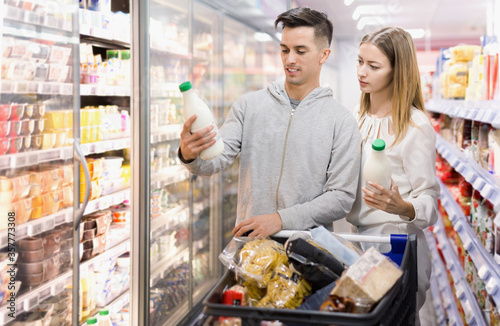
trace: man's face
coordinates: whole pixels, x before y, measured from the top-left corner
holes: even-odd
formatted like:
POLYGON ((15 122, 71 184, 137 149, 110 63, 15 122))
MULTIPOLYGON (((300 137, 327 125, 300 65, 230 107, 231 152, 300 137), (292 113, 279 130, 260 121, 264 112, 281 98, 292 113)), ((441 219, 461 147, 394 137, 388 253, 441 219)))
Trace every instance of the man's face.
POLYGON ((299 27, 293 28, 285 27, 282 34, 281 49, 281 56, 286 77, 286 83, 296 86, 309 85, 309 84, 318 83, 322 64, 326 61, 330 52, 325 41, 324 47, 320 47, 319 42, 315 39, 313 27, 299 27))

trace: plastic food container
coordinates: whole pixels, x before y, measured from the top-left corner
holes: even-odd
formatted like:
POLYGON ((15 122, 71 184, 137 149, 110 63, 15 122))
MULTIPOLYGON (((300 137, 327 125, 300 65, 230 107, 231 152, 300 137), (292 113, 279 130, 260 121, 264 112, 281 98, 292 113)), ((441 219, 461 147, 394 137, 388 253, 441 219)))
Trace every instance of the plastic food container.
POLYGON ((71 238, 67 238, 69 239, 61 240, 61 252, 65 250, 70 250, 72 247, 72 243, 73 239, 71 238))
POLYGON ((44 269, 44 267, 43 262, 36 262, 34 263, 19 263, 17 264, 18 270, 19 273, 24 274, 38 274, 43 273, 44 269))
POLYGON ((42 244, 44 252, 44 258, 47 258, 60 251, 61 245, 61 237, 62 231, 60 230, 55 230, 43 236, 42 240, 42 244))
POLYGON ((67 164, 62 166, 62 184, 65 185, 72 184, 73 182, 73 165, 71 164, 67 164))
POLYGON ((0 104, 0 121, 6 121, 10 119, 11 115, 11 105, 9 104, 0 104))
POLYGON ((49 149, 53 148, 56 142, 56 134, 54 133, 43 133, 42 136, 43 136, 42 141, 42 149, 49 149))
POLYGON ((43 273, 33 274, 23 274, 19 273, 16 275, 17 279, 21 281, 23 285, 30 286, 37 286, 43 282, 43 273))
POLYGON ((14 201, 28 196, 31 188, 30 181, 30 175, 28 174, 19 174, 21 175, 17 175, 10 178, 12 185, 13 195, 13 199, 14 201))
POLYGON ((44 252, 43 248, 39 248, 41 249, 30 251, 19 251, 19 262, 38 262, 42 261, 44 256, 44 252))
POLYGON ((17 241, 18 244, 20 249, 24 251, 34 251, 38 250, 43 247, 42 246, 43 241, 42 238, 36 237, 28 237, 17 241))
POLYGON ((41 134, 44 130, 45 123, 43 122, 46 120, 41 119, 38 119, 34 120, 30 120, 35 122, 32 123, 34 123, 33 134, 37 135, 41 134))
POLYGON ((16 215, 16 225, 22 224, 25 223, 31 218, 32 206, 31 207, 32 202, 31 198, 26 198, 13 203, 13 207, 16 215))
POLYGON ((51 192, 46 194, 42 195, 43 203, 43 214, 44 216, 54 214, 60 210, 62 205, 62 199, 60 195, 60 192, 51 192))
POLYGON ((94 229, 91 229, 80 231, 83 232, 83 241, 87 240, 94 239, 94 238, 96 234, 96 228, 92 228, 94 229))
POLYGON ((8 153, 10 149, 10 139, 8 138, 1 138, 0 141, 0 155, 4 155, 8 153))
POLYGON ((12 202, 13 194, 14 193, 10 190, 8 191, 0 191, 0 204, 7 204, 12 202))
POLYGON ((121 168, 123 160, 124 160, 123 157, 113 157, 109 156, 111 157, 104 157, 104 164, 103 162, 104 169, 108 170, 119 169, 121 168))
POLYGON ((12 122, 6 121, 0 121, 0 138, 4 138, 10 135, 11 123, 12 122))
POLYGON ((14 154, 22 152, 24 148, 23 143, 23 137, 12 137, 7 139, 11 140, 10 141, 10 145, 9 154, 14 154))
POLYGON ((55 143, 54 146, 55 148, 62 147, 66 144, 66 138, 67 132, 64 130, 59 130, 59 131, 55 133, 56 137, 55 143))
POLYGON ((73 256, 72 249, 67 249, 69 250, 61 250, 60 255, 61 272, 63 272, 70 268, 72 264, 73 260, 72 258, 73 256))
POLYGON ((42 148, 43 140, 43 135, 33 135, 31 139, 31 149, 34 150, 39 150, 42 148))
POLYGON ((48 258, 44 259, 43 263, 44 277, 44 281, 50 280, 59 274, 61 265, 60 264, 60 257, 59 253, 57 253, 48 258))
POLYGON ((27 104, 18 104, 15 103, 11 104, 11 113, 10 120, 12 121, 16 121, 21 119, 25 116, 24 115, 25 108, 27 104))
POLYGON ((40 206, 36 207, 32 207, 30 218, 31 220, 35 220, 41 218, 43 214, 43 206, 40 206))
POLYGON ((33 113, 32 118, 36 119, 40 119, 44 117, 46 108, 45 105, 36 104, 33 108, 33 113))
POLYGON ((63 187, 62 191, 63 197, 63 201, 62 206, 65 207, 69 207, 73 205, 73 188, 70 184, 70 186, 67 186, 63 187))

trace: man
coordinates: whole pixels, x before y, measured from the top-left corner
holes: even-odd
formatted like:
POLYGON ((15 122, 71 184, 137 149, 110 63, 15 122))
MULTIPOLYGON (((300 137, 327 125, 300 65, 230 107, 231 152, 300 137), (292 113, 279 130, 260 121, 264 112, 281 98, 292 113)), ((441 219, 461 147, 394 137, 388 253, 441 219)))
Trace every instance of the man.
POLYGON ((286 77, 284 83, 271 83, 267 88, 244 95, 234 103, 220 131, 224 144, 224 152, 218 157, 209 161, 199 159, 199 153, 214 144, 215 133, 210 126, 191 134, 190 129, 197 116, 190 117, 185 123, 181 136, 179 155, 184 165, 194 174, 211 175, 225 169, 240 153, 237 218, 233 233, 237 236, 244 235, 266 237, 284 229, 306 229, 319 225, 332 229, 332 221, 345 217, 355 200, 360 164, 360 138, 357 124, 352 114, 332 98, 332 89, 319 87, 320 71, 330 54, 333 26, 326 15, 310 8, 300 7, 283 13, 275 20, 275 27, 282 26, 281 56, 286 77))

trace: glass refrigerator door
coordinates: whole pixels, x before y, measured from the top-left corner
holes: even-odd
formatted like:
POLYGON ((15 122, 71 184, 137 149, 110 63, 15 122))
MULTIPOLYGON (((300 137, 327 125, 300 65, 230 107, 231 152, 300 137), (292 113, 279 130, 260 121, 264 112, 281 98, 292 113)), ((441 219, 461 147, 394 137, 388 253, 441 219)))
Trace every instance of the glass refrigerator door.
POLYGON ((80 167, 74 162, 73 139, 73 114, 78 108, 78 59, 76 54, 78 49, 78 4, 74 1, 31 1, 1 0, 0 7, 1 78, 0 83, 0 283, 0 326, 28 320, 37 323, 70 325, 72 318, 72 265, 79 261, 73 254, 74 218, 77 212, 74 208, 73 173, 80 167))
POLYGON ((128 316, 128 311, 130 280, 130 179, 131 175, 130 156, 131 134, 130 119, 131 93, 130 19, 128 1, 107 2, 107 7, 103 2, 81 1, 79 13, 80 33, 80 106, 78 107, 81 148, 89 169, 89 180, 84 177, 83 169, 80 175, 80 201, 84 199, 85 191, 89 190, 89 202, 85 209, 80 225, 80 271, 79 284, 82 295, 79 308, 80 322, 90 323, 92 318, 98 318, 101 311, 108 311, 110 320, 123 323, 124 316, 128 316))
POLYGON ((179 135, 182 128, 182 96, 177 86, 182 82, 190 79, 190 70, 191 60, 189 42, 189 27, 188 2, 164 1, 150 1, 149 31, 150 45, 149 69, 150 73, 150 128, 151 132, 150 151, 150 254, 149 301, 150 307, 149 325, 172 325, 188 312, 190 287, 190 241, 190 178, 189 172, 180 164, 176 151, 180 143, 179 135))
MULTIPOLYGON (((220 205, 221 197, 221 173, 210 177, 192 177, 193 203, 190 232, 192 243, 192 272, 191 270, 193 304, 202 298, 220 275, 218 259, 222 244, 219 228, 221 223, 220 205)), ((222 82, 220 70, 221 62, 221 53, 219 49, 221 30, 221 22, 220 15, 213 10, 196 2, 194 4, 192 33, 193 65, 192 81, 193 87, 199 96, 206 101, 214 113, 220 128, 222 121, 222 91, 220 86, 222 82)))
MULTIPOLYGON (((224 18, 223 43, 223 84, 224 92, 223 96, 224 112, 224 117, 226 117, 230 109, 233 102, 246 92, 245 55, 245 25, 242 24, 230 18, 224 18)), ((233 236, 232 231, 235 225, 238 187, 239 161, 239 156, 232 164, 222 172, 223 178, 223 197, 222 216, 223 248, 227 245, 233 236)))

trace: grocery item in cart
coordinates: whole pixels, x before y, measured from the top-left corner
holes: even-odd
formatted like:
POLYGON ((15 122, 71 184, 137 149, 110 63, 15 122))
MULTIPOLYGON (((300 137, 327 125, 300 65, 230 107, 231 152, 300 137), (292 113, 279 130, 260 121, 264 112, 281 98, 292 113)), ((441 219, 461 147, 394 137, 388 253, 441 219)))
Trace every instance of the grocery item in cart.
POLYGON ((235 237, 228 244, 219 257, 222 263, 229 269, 234 270, 236 274, 242 277, 245 281, 262 288, 266 287, 272 276, 273 269, 282 263, 288 265, 288 258, 282 244, 273 240, 266 238, 235 237))
POLYGON ((349 298, 355 302, 355 308, 352 312, 361 313, 365 313, 388 292, 401 276, 402 272, 395 263, 388 258, 377 251, 374 247, 370 247, 360 258, 356 263, 349 267, 337 282, 330 294, 342 298, 349 298))
POLYGON ((310 282, 314 291, 324 287, 336 280, 337 280, 344 270, 344 265, 341 263, 327 251, 312 241, 312 239, 308 240, 301 238, 296 238, 287 240, 285 247, 287 255, 290 263, 296 271, 300 273, 302 277, 310 282))
POLYGON ((271 275, 271 278, 267 287, 267 293, 258 304, 257 307, 268 308, 281 308, 294 309, 301 305, 304 298, 311 293, 311 284, 284 264, 281 264, 276 267, 271 275))

